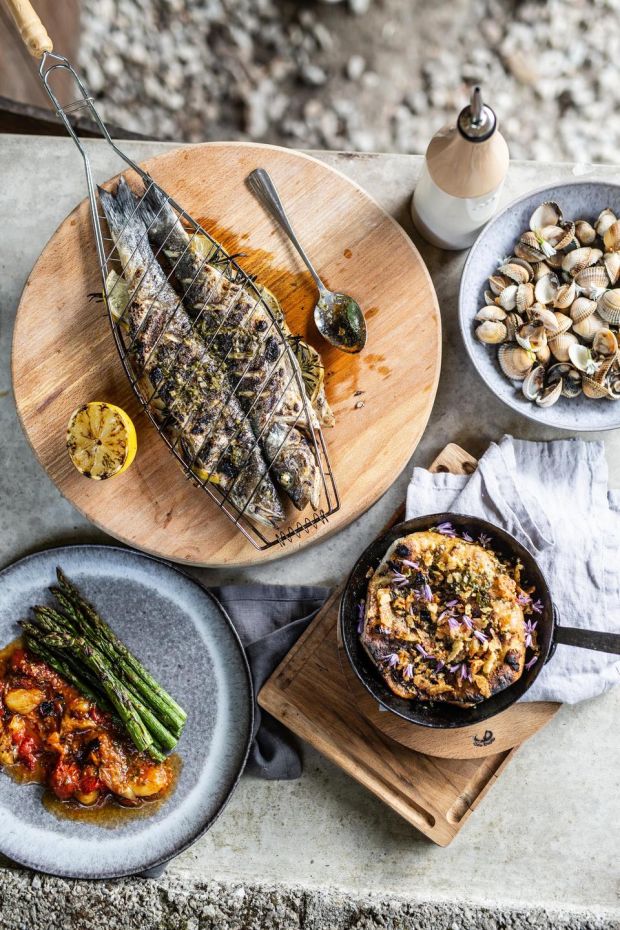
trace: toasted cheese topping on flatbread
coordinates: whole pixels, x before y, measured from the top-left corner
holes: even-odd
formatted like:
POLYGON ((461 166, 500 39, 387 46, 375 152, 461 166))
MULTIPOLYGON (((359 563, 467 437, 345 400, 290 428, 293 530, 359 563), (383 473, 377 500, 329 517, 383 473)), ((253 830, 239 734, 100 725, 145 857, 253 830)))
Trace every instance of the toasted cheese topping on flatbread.
POLYGON ((429 701, 440 701, 468 705, 479 702, 504 689, 519 679, 526 664, 528 649, 536 659, 536 614, 541 608, 531 592, 520 586, 522 565, 503 562, 483 538, 482 543, 456 537, 450 527, 449 535, 433 530, 410 534, 393 543, 369 583, 360 639, 370 658, 392 691, 400 697, 429 701))

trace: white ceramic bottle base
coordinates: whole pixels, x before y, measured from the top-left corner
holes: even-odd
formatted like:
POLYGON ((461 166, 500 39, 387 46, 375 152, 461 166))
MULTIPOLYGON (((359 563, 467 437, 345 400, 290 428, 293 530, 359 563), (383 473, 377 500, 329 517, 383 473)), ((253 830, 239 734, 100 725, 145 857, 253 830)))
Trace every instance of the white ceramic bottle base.
POLYGON ((461 198, 448 194, 436 185, 432 179, 425 164, 411 202, 411 213, 414 224, 422 236, 430 243, 440 248, 450 250, 462 250, 472 245, 481 229, 495 213, 499 203, 503 182, 490 192, 478 197, 461 198))

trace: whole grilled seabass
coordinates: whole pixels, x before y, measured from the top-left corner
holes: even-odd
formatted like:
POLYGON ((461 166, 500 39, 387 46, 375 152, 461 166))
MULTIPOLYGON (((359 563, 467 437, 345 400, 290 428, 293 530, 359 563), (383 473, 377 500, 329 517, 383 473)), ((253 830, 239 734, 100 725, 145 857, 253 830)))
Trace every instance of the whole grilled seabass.
POLYGON ((160 419, 173 423, 174 432, 197 474, 219 487, 238 509, 258 523, 276 526, 284 519, 284 512, 255 436, 221 364, 195 333, 192 323, 152 252, 144 222, 136 211, 133 195, 122 177, 114 195, 100 188, 100 200, 123 267, 123 274, 130 296, 123 313, 133 365, 152 408, 159 412, 160 419))
POLYGON ((150 186, 140 201, 140 209, 151 240, 170 262, 182 291, 185 309, 196 321, 196 328, 212 352, 222 363, 236 389, 240 404, 248 415, 274 479, 298 509, 303 510, 310 503, 315 509, 319 504, 321 475, 308 430, 318 426, 317 414, 303 396, 303 382, 295 357, 259 298, 257 290, 231 280, 207 258, 198 236, 188 234, 164 194, 155 186, 150 186))

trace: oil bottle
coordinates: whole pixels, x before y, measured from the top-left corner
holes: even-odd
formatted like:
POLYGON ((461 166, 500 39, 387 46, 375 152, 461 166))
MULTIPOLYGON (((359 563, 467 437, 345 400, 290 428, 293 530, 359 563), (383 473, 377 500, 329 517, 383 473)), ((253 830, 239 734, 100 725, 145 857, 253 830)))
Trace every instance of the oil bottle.
POLYGON ((470 104, 462 110, 455 125, 449 125, 436 132, 427 149, 423 171, 412 198, 411 211, 414 223, 421 235, 432 244, 444 249, 457 250, 469 247, 481 229, 496 211, 509 164, 509 154, 506 142, 497 127, 497 119, 493 110, 483 102, 481 90, 477 85, 471 95, 470 104))

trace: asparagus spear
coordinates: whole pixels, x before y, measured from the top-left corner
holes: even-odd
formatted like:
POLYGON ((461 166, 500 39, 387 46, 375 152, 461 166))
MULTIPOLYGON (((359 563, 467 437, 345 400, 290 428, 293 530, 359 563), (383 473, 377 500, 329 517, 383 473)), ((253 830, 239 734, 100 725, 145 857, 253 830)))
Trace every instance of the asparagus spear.
MULTIPOLYGON (((144 706, 139 695, 135 694, 129 686, 127 690, 134 702, 135 708, 141 719, 157 742, 166 750, 171 750, 176 746, 177 740, 155 716, 148 707, 144 706)), ((49 633, 54 634, 56 633, 79 637, 79 633, 63 621, 63 617, 51 608, 37 607, 33 609, 40 629, 32 624, 26 624, 30 632, 38 632, 40 636, 49 633)), ((75 664, 68 646, 63 652, 65 659, 65 667, 70 663, 75 664)), ((95 644, 89 643, 93 648, 94 652, 104 661, 105 657, 98 652, 95 644)), ((92 683, 95 689, 102 687, 96 677, 92 683)), ((93 693, 92 688, 88 688, 96 701, 100 699, 93 693)), ((83 687, 78 688, 83 691, 83 687)))
POLYGON ((44 644, 40 639, 40 631, 31 624, 21 623, 25 636, 25 642, 28 649, 40 658, 70 684, 91 700, 107 708, 109 705, 104 697, 94 692, 84 679, 78 677, 73 671, 70 666, 48 648, 44 644))
POLYGON ((62 632, 44 634, 43 643, 53 649, 77 654, 82 660, 98 677, 107 697, 113 705, 126 729, 139 751, 149 751, 154 742, 152 737, 138 713, 133 699, 122 683, 112 674, 102 655, 81 637, 62 632))
POLYGON ((105 655, 114 665, 114 672, 141 703, 154 722, 154 728, 147 724, 165 748, 173 748, 182 730, 184 723, 160 694, 155 692, 133 668, 108 640, 101 636, 86 619, 83 614, 65 595, 61 589, 54 587, 50 589, 60 604, 72 627, 105 655))
POLYGON ((139 661, 118 638, 108 625, 82 596, 75 586, 68 580, 60 568, 57 568, 57 575, 60 586, 66 597, 75 608, 100 635, 110 643, 118 655, 122 657, 133 670, 171 710, 180 724, 184 723, 187 717, 186 713, 149 673, 139 661))

